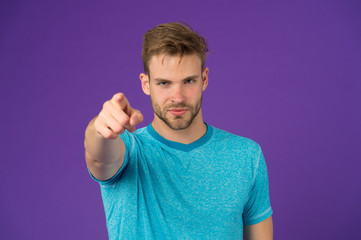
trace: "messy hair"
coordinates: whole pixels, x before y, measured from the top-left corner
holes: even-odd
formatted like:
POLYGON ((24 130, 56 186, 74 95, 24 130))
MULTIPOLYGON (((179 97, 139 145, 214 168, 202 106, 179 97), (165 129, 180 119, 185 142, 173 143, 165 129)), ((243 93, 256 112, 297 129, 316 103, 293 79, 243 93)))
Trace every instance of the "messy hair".
POLYGON ((185 55, 196 54, 200 57, 202 65, 202 70, 204 67, 205 61, 208 50, 207 45, 207 41, 196 32, 187 24, 182 22, 182 24, 175 22, 173 23, 167 23, 159 25, 151 29, 144 34, 143 39, 143 43, 142 58, 144 66, 144 70, 146 74, 149 74, 149 62, 152 56, 163 54, 174 56, 179 55, 181 59, 185 55))

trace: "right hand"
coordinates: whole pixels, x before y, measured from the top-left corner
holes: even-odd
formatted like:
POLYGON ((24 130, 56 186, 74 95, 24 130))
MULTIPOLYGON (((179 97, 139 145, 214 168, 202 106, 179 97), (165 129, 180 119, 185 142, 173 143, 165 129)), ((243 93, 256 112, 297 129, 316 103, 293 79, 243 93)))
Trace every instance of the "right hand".
POLYGON ((143 121, 143 117, 142 113, 138 110, 132 108, 123 93, 117 93, 108 101, 103 104, 103 107, 97 118, 95 120, 94 124, 95 130, 105 138, 110 139, 115 139, 126 130, 131 132, 135 131, 135 126, 143 121))

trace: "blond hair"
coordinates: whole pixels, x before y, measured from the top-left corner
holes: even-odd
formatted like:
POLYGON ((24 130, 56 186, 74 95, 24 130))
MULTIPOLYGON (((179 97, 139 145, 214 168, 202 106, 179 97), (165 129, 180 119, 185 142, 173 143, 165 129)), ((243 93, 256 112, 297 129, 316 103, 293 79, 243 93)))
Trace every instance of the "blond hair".
POLYGON ((182 24, 177 22, 173 23, 167 23, 159 25, 151 29, 144 34, 143 38, 142 61, 143 59, 144 70, 146 74, 149 74, 149 62, 152 56, 163 54, 168 55, 179 55, 182 59, 183 55, 196 54, 200 57, 202 64, 202 70, 204 67, 205 61, 208 50, 207 45, 207 41, 196 32, 187 24, 182 22, 182 24))

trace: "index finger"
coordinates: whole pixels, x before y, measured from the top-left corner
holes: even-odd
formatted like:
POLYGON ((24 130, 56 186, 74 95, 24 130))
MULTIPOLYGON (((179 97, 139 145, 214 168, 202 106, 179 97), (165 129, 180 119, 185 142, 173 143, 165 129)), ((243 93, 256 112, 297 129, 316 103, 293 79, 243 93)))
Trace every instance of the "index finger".
POLYGON ((131 112, 131 107, 127 99, 123 93, 118 93, 113 96, 112 101, 120 106, 121 110, 123 111, 129 116, 131 112))

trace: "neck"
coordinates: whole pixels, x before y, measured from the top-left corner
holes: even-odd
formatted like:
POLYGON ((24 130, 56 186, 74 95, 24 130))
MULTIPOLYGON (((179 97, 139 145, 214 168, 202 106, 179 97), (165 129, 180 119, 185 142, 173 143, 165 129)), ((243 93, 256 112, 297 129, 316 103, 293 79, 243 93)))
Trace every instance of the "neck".
POLYGON ((154 114, 154 119, 152 123, 152 125, 155 131, 163 137, 168 140, 185 144, 188 144, 193 142, 199 139, 206 133, 207 129, 206 125, 203 121, 201 110, 200 110, 196 117, 193 120, 191 124, 188 128, 181 130, 174 130, 172 129, 165 123, 155 115, 154 114))

